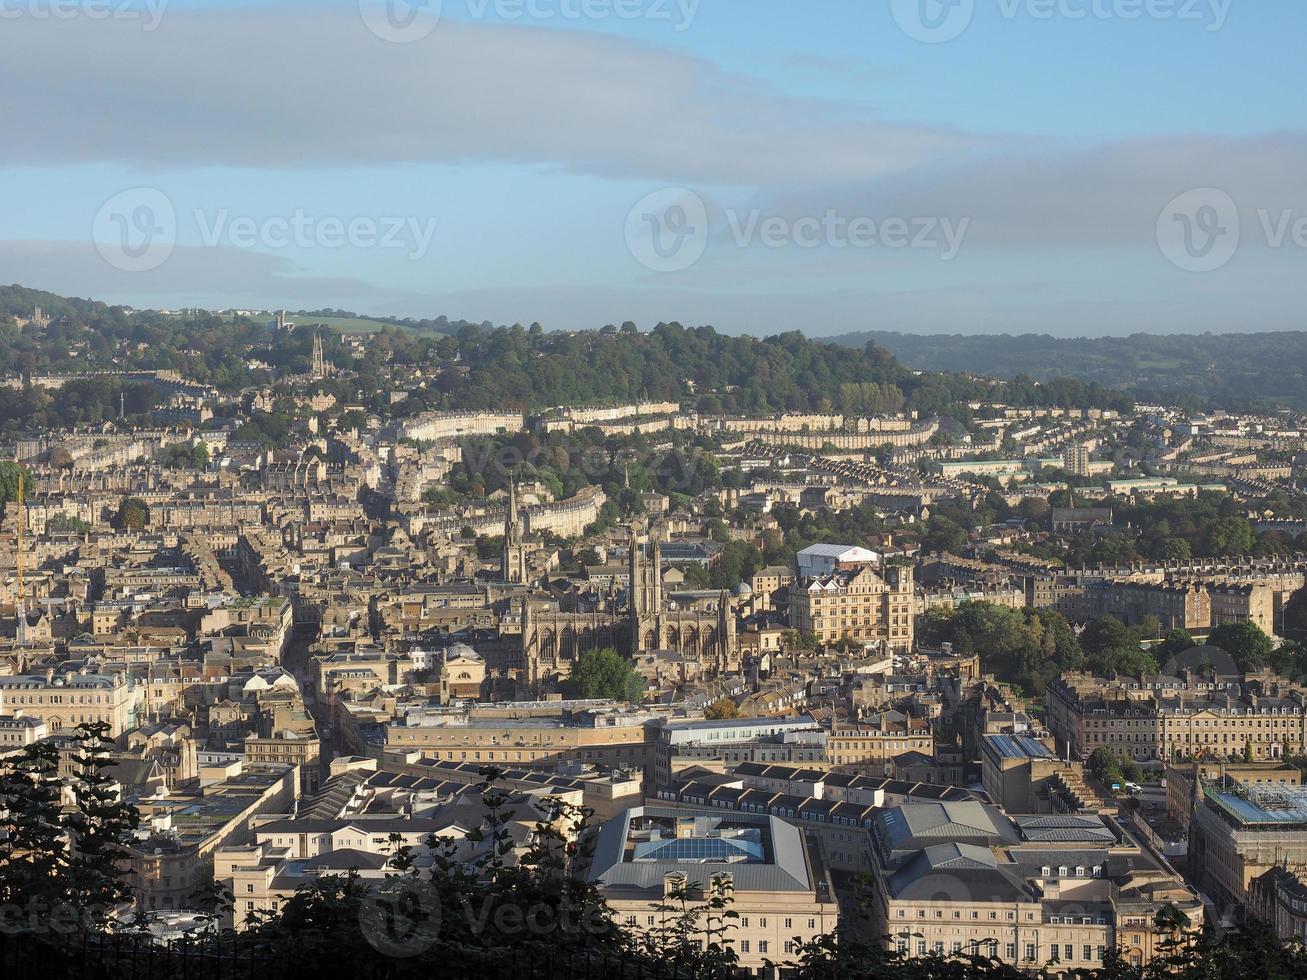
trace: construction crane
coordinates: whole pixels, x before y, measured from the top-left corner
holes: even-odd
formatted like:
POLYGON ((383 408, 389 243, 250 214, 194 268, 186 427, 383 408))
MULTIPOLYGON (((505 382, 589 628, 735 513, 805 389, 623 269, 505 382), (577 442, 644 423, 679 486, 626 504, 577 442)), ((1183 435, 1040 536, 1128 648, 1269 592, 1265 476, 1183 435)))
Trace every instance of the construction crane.
POLYGON ((17 480, 16 546, 17 595, 16 610, 16 628, 15 641, 17 646, 24 647, 27 642, 27 622, 25 604, 25 563, 23 527, 25 511, 24 504, 24 474, 20 467, 17 480))

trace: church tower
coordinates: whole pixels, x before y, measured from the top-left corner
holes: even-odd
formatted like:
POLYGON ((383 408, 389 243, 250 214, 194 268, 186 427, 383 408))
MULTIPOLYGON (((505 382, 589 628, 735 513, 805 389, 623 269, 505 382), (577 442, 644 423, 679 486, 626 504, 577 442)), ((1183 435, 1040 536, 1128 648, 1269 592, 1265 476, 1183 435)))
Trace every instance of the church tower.
POLYGON ((662 615, 664 611, 661 570, 661 548, 657 532, 651 528, 649 535, 649 553, 647 557, 639 538, 637 525, 632 522, 629 539, 629 570, 630 584, 629 611, 632 653, 659 648, 662 642, 662 615))
POLYGON ((327 373, 324 351, 320 332, 315 332, 313 341, 311 367, 311 374, 314 380, 321 380, 325 378, 327 373))
POLYGON ((527 583, 527 551, 524 539, 523 524, 519 515, 514 482, 510 481, 509 492, 509 500, 505 522, 501 563, 501 577, 506 582, 517 584, 527 583))

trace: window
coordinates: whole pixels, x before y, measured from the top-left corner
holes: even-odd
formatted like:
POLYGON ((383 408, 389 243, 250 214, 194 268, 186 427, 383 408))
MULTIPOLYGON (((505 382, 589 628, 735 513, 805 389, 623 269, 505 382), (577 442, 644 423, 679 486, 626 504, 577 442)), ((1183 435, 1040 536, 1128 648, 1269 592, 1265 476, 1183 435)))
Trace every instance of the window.
POLYGON ((767 955, 769 948, 769 944, 767 940, 760 940, 757 945, 758 947, 758 953, 761 955, 767 955))
POLYGON ((1025 947, 1025 960, 1034 962, 1038 957, 1036 945, 1033 943, 1027 943, 1025 947))
POLYGON ((742 940, 740 946, 741 944, 741 952, 746 954, 750 952, 750 940, 742 940))

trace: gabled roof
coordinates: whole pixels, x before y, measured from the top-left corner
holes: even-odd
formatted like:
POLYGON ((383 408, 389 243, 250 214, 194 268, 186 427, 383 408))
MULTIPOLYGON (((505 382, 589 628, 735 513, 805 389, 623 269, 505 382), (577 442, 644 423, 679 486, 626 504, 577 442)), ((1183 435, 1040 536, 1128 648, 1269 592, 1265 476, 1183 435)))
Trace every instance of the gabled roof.
POLYGON ((888 887, 893 898, 905 900, 936 901, 964 899, 1000 902, 1037 901, 1034 891, 1016 872, 1014 867, 1001 864, 989 848, 961 843, 943 843, 923 849, 889 878, 888 887))
POLYGON ((898 851, 924 849, 934 844, 947 842, 976 844, 987 847, 1005 843, 1016 843, 1019 839, 1011 824, 996 807, 973 801, 940 801, 902 804, 885 810, 876 820, 877 832, 891 850, 898 851))

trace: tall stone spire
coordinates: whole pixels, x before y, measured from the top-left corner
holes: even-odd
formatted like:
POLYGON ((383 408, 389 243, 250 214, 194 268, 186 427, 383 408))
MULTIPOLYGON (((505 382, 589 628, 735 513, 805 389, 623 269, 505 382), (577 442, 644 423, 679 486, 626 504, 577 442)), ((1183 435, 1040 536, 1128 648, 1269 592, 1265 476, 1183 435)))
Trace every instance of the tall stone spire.
POLYGON ((501 566, 501 577, 507 582, 520 584, 527 582, 526 555, 523 524, 519 514, 514 481, 510 480, 509 497, 505 520, 501 566))

